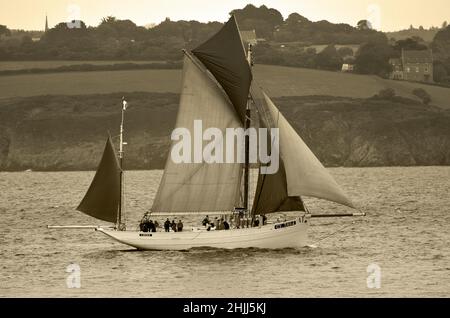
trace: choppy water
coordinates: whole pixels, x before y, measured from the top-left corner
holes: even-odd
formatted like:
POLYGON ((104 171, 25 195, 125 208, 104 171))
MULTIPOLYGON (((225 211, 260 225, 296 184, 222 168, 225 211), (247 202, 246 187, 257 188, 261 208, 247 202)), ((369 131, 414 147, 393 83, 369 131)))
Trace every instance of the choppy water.
MULTIPOLYGON (((137 251, 90 230, 47 230, 46 224, 100 224, 97 221, 74 210, 89 184, 94 172, 18 173, 0 173, 0 296, 113 297, 279 297, 426 296, 450 297, 449 231, 450 227, 450 167, 415 167, 411 168, 345 168, 331 169, 334 175, 364 212, 368 214, 366 218, 313 220, 310 229, 310 247, 299 250, 288 249, 275 251, 248 249, 229 251, 204 249, 185 252, 137 251), (80 265, 81 273, 81 289, 68 289, 66 285, 67 267, 72 262, 80 265), (367 265, 375 263, 381 267, 381 289, 367 288, 367 265), (340 229, 344 230, 327 237, 340 229)), ((143 212, 150 207, 162 171, 128 172, 126 179, 126 189, 128 196, 126 201, 128 224, 135 227, 143 212)), ((314 212, 346 210, 324 202, 309 199, 309 207, 314 212)))

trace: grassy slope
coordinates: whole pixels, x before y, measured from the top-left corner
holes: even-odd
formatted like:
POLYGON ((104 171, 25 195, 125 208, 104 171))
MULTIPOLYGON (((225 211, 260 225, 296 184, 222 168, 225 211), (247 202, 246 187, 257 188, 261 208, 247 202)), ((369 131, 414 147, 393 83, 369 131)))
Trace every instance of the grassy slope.
POLYGON ((58 60, 56 61, 0 61, 0 71, 5 70, 16 70, 38 68, 46 69, 49 68, 54 68, 62 66, 77 65, 82 64, 103 65, 118 64, 127 63, 140 64, 151 63, 155 61, 131 61, 127 60, 121 61, 120 60, 114 61, 106 60, 108 61, 91 61, 87 60, 79 61, 68 61, 58 60))
MULTIPOLYGON (((273 99, 287 118, 325 165, 332 166, 450 165, 450 111, 426 106, 411 100, 399 98, 393 101, 317 96, 291 97, 273 99)), ((0 100, 0 169, 15 170, 67 170, 94 169, 100 158, 108 130, 113 136, 117 134, 120 117, 120 100, 122 93, 70 96, 43 96, 0 100)), ((163 168, 170 141, 169 136, 174 126, 179 95, 167 93, 129 93, 128 97, 130 104, 126 119, 126 169, 140 169, 163 168)))
MULTIPOLYGON (((391 87, 395 89, 399 95, 414 99, 411 92, 414 88, 423 88, 432 95, 432 104, 444 108, 450 108, 450 89, 446 88, 414 83, 386 80, 373 76, 349 74, 306 69, 264 65, 256 65, 254 70, 256 83, 264 88, 273 97, 288 96, 328 95, 359 98, 371 97, 381 89, 391 87)), ((0 77, 0 92, 2 97, 7 98, 21 96, 20 97, 50 94, 56 94, 69 95, 139 91, 154 92, 164 92, 179 93, 181 82, 181 70, 140 70, 134 71, 96 72, 29 75, 23 75, 0 77)))

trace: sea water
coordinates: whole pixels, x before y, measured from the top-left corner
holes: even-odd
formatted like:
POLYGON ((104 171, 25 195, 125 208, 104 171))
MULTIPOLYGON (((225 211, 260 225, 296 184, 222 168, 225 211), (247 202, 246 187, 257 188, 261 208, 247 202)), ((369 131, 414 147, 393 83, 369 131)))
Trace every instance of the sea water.
MULTIPOLYGON (((47 297, 381 297, 450 297, 450 167, 386 167, 381 168, 333 168, 331 172, 366 217, 312 219, 309 231, 309 246, 301 249, 266 250, 252 249, 226 250, 204 248, 181 252, 175 251, 139 251, 116 242, 98 232, 91 230, 48 230, 46 225, 93 225, 106 224, 74 210, 89 186, 94 172, 0 172, 0 296, 47 297)), ((129 229, 135 229, 144 212, 150 208, 163 171, 130 171, 125 175, 125 217, 129 229)), ((306 199, 309 209, 314 213, 329 213, 350 212, 346 208, 320 200, 306 199)), ((204 216, 184 218, 185 229, 199 225, 204 216)))

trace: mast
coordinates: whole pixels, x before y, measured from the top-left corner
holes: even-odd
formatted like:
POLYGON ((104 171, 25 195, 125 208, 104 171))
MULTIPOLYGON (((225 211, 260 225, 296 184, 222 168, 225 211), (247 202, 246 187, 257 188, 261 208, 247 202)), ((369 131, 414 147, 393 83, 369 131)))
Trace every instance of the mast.
POLYGON ((124 114, 127 107, 127 103, 124 96, 123 98, 122 96, 122 102, 121 121, 120 130, 119 153, 118 152, 119 159, 119 164, 120 168, 119 177, 120 190, 119 203, 117 218, 117 223, 116 225, 118 230, 121 230, 122 224, 121 220, 122 216, 123 204, 123 161, 124 153, 123 149, 124 141, 123 143, 124 123, 124 114))
MULTIPOLYGON (((245 153, 244 176, 244 205, 245 213, 248 214, 248 210, 249 188, 249 136, 248 132, 245 136, 245 153)), ((247 98, 245 117, 244 128, 246 132, 250 128, 251 122, 251 112, 250 108, 251 98, 250 91, 247 98)), ((251 44, 248 45, 247 60, 251 69, 252 66, 252 46, 251 44)))

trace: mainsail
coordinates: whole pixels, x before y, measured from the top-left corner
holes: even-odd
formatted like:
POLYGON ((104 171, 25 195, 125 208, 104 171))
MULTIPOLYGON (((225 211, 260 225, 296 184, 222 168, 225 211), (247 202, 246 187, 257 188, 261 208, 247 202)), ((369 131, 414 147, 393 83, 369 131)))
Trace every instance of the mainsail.
POLYGON ((110 222, 116 222, 120 201, 120 166, 110 137, 108 137, 103 154, 103 155, 93 180, 88 190, 83 199, 76 209, 98 219, 110 222))
MULTIPOLYGON (((202 129, 218 128, 224 136, 227 128, 242 128, 245 117, 246 106, 252 77, 250 67, 247 61, 235 18, 231 17, 219 32, 203 44, 192 51, 194 57, 185 52, 181 95, 176 128, 186 128, 192 136, 194 129, 194 120, 202 120, 202 129)), ((242 163, 207 163, 203 161, 195 163, 175 163, 169 155, 158 191, 152 207, 152 212, 211 212, 230 211, 239 204, 242 163)), ((172 143, 171 151, 176 143, 172 143)))
POLYGON ((195 49, 191 51, 206 67, 213 75, 227 94, 240 118, 244 123, 247 100, 252 78, 252 73, 246 57, 236 20, 233 15, 224 26, 217 34, 195 49))
MULTIPOLYGON (((333 178, 316 157, 273 103, 267 95, 263 92, 265 102, 264 104, 266 116, 271 121, 270 126, 279 128, 280 150, 280 161, 284 164, 280 166, 279 176, 275 175, 271 177, 260 175, 259 186, 255 198, 255 203, 256 209, 261 209, 261 213, 265 209, 263 205, 258 203, 256 199, 263 196, 265 193, 270 196, 271 191, 270 188, 277 188, 276 184, 282 184, 284 176, 286 183, 287 193, 288 197, 310 196, 328 200, 354 208, 353 204, 333 178)), ((273 195, 271 200, 279 202, 279 198, 273 195)))
MULTIPOLYGON (((237 203, 239 195, 239 189, 241 173, 241 163, 207 163, 203 161, 199 163, 175 163, 169 154, 160 186, 153 204, 152 211, 157 212, 200 212, 231 211, 237 203)), ((191 56, 186 53, 184 59, 182 86, 179 109, 175 128, 186 128, 192 136, 194 132, 194 120, 202 120, 203 130, 212 127, 220 129, 224 136, 227 128, 235 128, 242 127, 241 122, 232 104, 217 83, 200 64, 191 56)), ((177 142, 173 142, 171 150, 177 142)))

